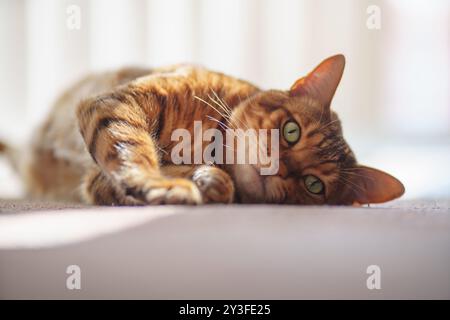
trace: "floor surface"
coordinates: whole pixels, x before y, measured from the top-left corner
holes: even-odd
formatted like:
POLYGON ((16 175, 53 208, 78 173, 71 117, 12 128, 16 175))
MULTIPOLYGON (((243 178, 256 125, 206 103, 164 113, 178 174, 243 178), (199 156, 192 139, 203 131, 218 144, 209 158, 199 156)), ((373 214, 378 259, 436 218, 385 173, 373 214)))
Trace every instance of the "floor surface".
POLYGON ((136 208, 88 208, 76 205, 5 200, 0 202, 0 298, 61 298, 65 299, 94 298, 282 299, 318 298, 357 299, 425 298, 450 299, 450 200, 435 200, 399 201, 369 208, 280 206, 259 205, 249 206, 207 206, 199 207, 171 206, 136 208), (81 268, 81 290, 69 290, 65 284, 70 275, 65 272, 72 264, 81 268), (374 274, 370 273, 378 269, 381 289, 370 289, 374 274))

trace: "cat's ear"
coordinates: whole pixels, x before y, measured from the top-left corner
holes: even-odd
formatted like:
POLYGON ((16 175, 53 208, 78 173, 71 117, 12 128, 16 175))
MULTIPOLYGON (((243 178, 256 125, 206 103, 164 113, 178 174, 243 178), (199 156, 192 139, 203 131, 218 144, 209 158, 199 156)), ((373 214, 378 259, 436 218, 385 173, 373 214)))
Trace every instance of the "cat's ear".
POLYGON ((345 57, 340 54, 328 58, 322 62, 311 72, 306 76, 297 80, 290 89, 290 96, 308 95, 318 100, 324 106, 329 107, 343 73, 345 65, 345 57))
POLYGON ((405 189, 402 183, 397 179, 389 174, 377 169, 364 166, 358 166, 354 171, 353 182, 354 186, 352 194, 352 202, 360 204, 378 203, 386 202, 397 198, 404 194, 405 189))

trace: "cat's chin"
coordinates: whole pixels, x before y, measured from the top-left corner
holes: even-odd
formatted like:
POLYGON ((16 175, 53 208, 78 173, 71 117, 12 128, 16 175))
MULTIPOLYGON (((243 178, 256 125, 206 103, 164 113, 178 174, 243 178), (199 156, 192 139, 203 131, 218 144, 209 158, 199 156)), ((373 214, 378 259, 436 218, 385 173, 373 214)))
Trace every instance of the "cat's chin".
POLYGON ((263 177, 259 174, 259 170, 252 165, 246 164, 239 164, 231 166, 230 171, 234 181, 236 190, 241 203, 259 203, 264 202, 264 181, 263 177))

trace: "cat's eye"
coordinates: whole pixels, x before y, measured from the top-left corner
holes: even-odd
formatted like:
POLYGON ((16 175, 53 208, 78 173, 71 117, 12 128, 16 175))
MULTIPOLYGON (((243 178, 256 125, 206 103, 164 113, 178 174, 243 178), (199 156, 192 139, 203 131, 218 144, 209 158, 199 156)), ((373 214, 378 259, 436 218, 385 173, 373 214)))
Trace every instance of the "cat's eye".
POLYGON ((324 185, 322 181, 320 179, 313 175, 306 175, 304 178, 304 182, 306 189, 310 192, 314 194, 323 194, 324 192, 324 185))
POLYGON ((283 136, 286 141, 291 144, 293 144, 297 142, 300 138, 301 132, 300 126, 294 121, 289 121, 284 124, 283 131, 283 136))

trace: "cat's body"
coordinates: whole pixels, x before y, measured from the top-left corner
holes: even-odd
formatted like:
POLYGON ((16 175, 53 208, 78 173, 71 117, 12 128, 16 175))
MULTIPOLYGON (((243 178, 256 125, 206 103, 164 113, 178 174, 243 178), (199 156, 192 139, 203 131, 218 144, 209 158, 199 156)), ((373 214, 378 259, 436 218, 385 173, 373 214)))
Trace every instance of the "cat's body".
MULTIPOLYGON (((242 81, 196 67, 186 65, 154 70, 124 69, 115 72, 96 74, 84 79, 66 92, 56 103, 50 115, 35 137, 32 144, 32 156, 28 169, 28 185, 32 196, 61 200, 84 201, 91 202, 90 196, 86 194, 85 183, 89 183, 85 173, 96 170, 97 165, 89 153, 89 148, 84 142, 79 129, 76 112, 81 100, 106 93, 123 85, 123 98, 145 106, 149 91, 153 92, 154 103, 146 107, 152 110, 138 110, 138 115, 130 114, 123 109, 112 121, 125 118, 132 123, 147 123, 151 127, 142 134, 157 137, 158 148, 165 148, 158 156, 161 163, 170 164, 170 152, 175 143, 170 139, 172 130, 179 128, 192 129, 194 121, 202 121, 204 129, 220 127, 218 123, 207 118, 207 116, 222 120, 215 110, 199 100, 194 99, 194 95, 207 99, 213 91, 231 106, 236 106, 240 98, 254 93, 258 89, 242 81), (137 87, 132 89, 138 91, 142 83, 143 88, 138 95, 127 91, 130 82, 137 87), (136 121, 133 116, 142 117, 136 121)), ((163 166, 166 176, 180 176, 179 171, 190 171, 190 166, 163 166)), ((105 116, 93 114, 85 117, 86 121, 94 121, 99 127, 105 116)))
MULTIPOLYGON (((301 79, 288 91, 263 91, 250 83, 196 66, 183 65, 151 70, 143 69, 128 69, 90 76, 69 89, 56 103, 49 117, 34 137, 28 155, 20 169, 26 181, 30 195, 34 197, 108 205, 183 204, 244 202, 259 203, 342 204, 380 202, 397 197, 403 193, 403 186, 394 178, 382 172, 357 165, 354 155, 343 139, 340 124, 335 114, 328 109, 343 70, 343 56, 336 56, 325 61, 307 77, 301 79), (213 128, 223 132, 227 129, 280 129, 279 169, 275 175, 261 176, 257 170, 262 164, 217 164, 213 166, 202 164, 173 164, 172 151, 177 142, 172 139, 173 130, 183 128, 194 134, 194 121, 201 121, 203 131, 213 128)), ((192 156, 199 146, 192 145, 192 156)), ((205 140, 201 146, 203 151, 207 144, 205 140)))

